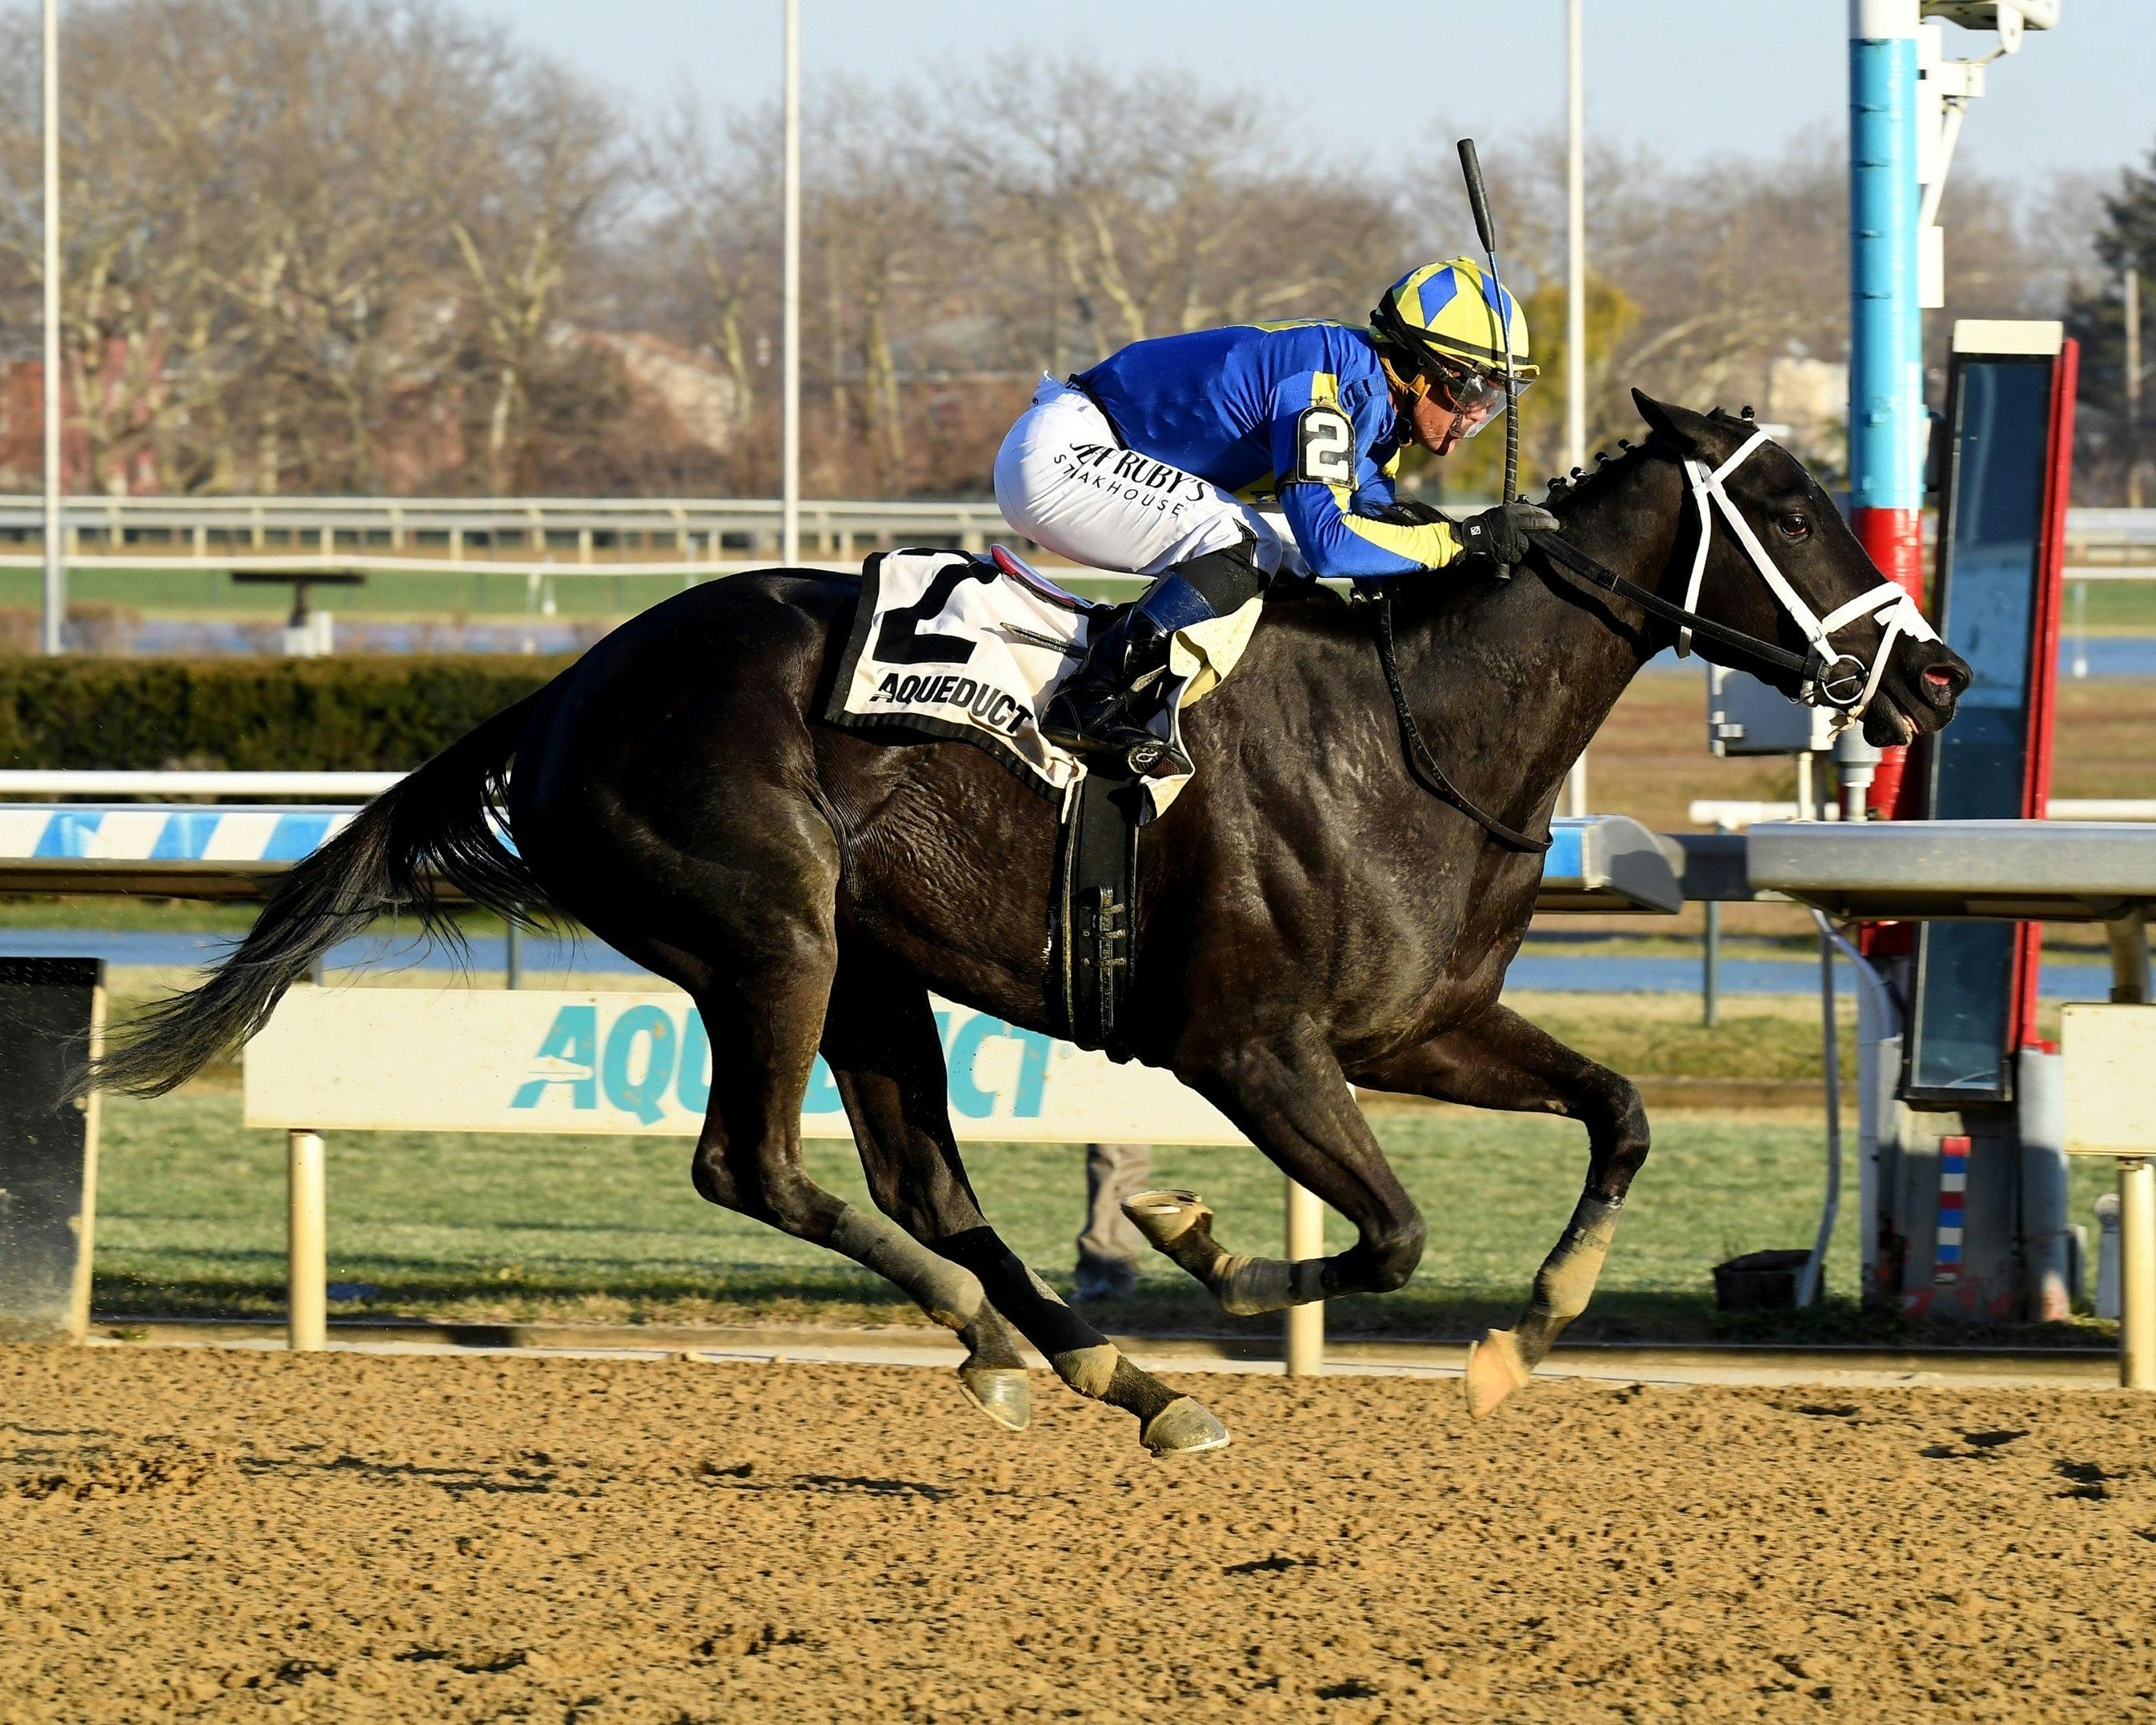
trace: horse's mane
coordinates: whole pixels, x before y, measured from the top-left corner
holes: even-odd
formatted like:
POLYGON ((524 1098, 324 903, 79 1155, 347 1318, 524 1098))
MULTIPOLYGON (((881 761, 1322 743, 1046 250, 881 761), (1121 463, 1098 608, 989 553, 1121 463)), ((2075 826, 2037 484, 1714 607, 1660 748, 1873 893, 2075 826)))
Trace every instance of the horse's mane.
MULTIPOLYGON (((1616 483, 1630 470, 1650 455, 1667 456, 1671 453, 1651 429, 1645 442, 1635 445, 1629 438, 1620 438, 1615 454, 1605 449, 1596 452, 1589 467, 1552 475, 1548 481, 1543 503, 1554 512, 1560 503, 1568 508, 1594 501, 1601 492, 1616 483)), ((1748 404, 1733 416, 1718 403, 1704 416, 1710 420, 1748 435, 1757 429, 1753 408, 1748 404)))
POLYGON ((1613 487, 1620 480, 1648 454, 1651 435, 1648 444, 1635 444, 1629 439, 1620 439, 1615 454, 1607 449, 1597 450, 1587 469, 1573 469, 1570 474, 1553 475, 1547 482, 1543 505, 1558 513, 1560 506, 1568 511, 1597 500, 1601 493, 1613 487))
MULTIPOLYGON (((1549 476, 1541 501, 1563 521, 1574 512, 1600 502, 1648 459, 1671 459, 1675 453, 1650 429, 1642 443, 1620 437, 1614 449, 1597 450, 1588 467, 1549 476)), ((1388 583, 1404 621, 1486 603, 1505 593, 1507 583, 1481 578, 1446 579, 1440 571, 1423 575, 1390 578, 1388 583)), ((1299 585, 1268 599, 1268 607, 1309 607, 1298 614, 1337 622, 1348 615, 1344 599, 1318 583, 1299 585)), ((1748 434, 1755 428, 1750 407, 1734 415, 1717 404, 1706 417, 1719 424, 1748 434)))

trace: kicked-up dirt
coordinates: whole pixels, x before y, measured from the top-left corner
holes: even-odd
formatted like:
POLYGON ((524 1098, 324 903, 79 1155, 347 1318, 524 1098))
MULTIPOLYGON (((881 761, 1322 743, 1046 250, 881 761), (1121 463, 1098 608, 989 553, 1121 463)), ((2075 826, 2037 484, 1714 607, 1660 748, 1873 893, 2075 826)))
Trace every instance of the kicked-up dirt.
POLYGON ((1619 1718, 2112 1721, 2156 1717, 2156 1400, 2099 1392, 1666 1389, 1538 1384, 1481 1426, 1468 1424, 1456 1381, 1208 1377, 1184 1382, 1229 1423, 1233 1448, 1170 1461, 1147 1458, 1131 1423, 1036 1375, 1034 1429, 1009 1435, 964 1404, 946 1372, 884 1368, 153 1350, 0 1349, 0 1720, 616 1721, 1241 1718, 1587 1721, 1619 1718))

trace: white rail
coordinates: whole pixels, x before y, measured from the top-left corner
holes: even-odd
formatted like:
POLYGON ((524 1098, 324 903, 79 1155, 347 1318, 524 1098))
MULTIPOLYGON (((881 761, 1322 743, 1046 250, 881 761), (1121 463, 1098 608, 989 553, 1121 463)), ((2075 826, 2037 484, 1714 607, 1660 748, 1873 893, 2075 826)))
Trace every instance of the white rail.
MULTIPOLYGON (((1723 799, 1700 799, 1688 804, 1688 818, 1694 825, 1713 827, 1725 830, 1743 830, 1750 825, 1802 818, 1799 804, 1793 801, 1723 799)), ((2156 798, 2086 799, 2054 798, 2046 804, 2046 818, 2054 820, 2127 822, 2156 822, 2156 798)), ((1830 821, 1838 818, 1838 813, 1830 808, 1824 817, 1830 821)))
MULTIPOLYGON (((382 550, 394 556, 438 546, 452 565, 489 562, 506 549, 536 557, 558 552, 578 562, 635 561, 665 549, 702 564, 723 561, 726 554, 776 552, 781 533, 778 499, 603 498, 78 497, 65 500, 61 519, 69 557, 118 557, 152 545, 164 553, 151 567, 289 547, 327 557, 382 550)), ((825 500, 801 506, 805 551, 850 558, 859 542, 886 545, 942 538, 973 550, 1009 529, 991 501, 825 500)), ((0 495, 0 537, 32 544, 43 529, 38 499, 0 495)))

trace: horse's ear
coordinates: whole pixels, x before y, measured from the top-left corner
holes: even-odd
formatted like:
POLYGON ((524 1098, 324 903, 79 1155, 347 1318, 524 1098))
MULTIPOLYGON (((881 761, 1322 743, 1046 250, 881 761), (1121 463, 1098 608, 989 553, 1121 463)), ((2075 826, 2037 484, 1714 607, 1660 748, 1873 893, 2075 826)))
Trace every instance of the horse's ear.
POLYGON ((1635 404, 1650 430, 1681 455, 1702 455, 1715 447, 1716 437, 1709 418, 1683 408, 1660 402, 1635 388, 1631 392, 1635 404))

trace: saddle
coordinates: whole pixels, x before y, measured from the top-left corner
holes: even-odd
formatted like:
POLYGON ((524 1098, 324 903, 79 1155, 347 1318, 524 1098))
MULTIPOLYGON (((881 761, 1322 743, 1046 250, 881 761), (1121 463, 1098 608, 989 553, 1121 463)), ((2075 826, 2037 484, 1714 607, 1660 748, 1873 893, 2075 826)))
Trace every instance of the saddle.
MULTIPOLYGON (((1082 658, 1091 634, 1111 609, 1065 591, 998 545, 988 557, 940 549, 878 552, 864 562, 860 603, 823 716, 828 723, 883 742, 958 741, 981 748, 1034 792, 1057 803, 1059 827, 1049 901, 1050 1006, 1059 1036, 1123 1060, 1115 1029, 1132 982, 1138 834, 1173 802, 1190 773, 1135 776, 1117 763, 1084 759, 1041 736, 1038 721, 1058 683, 1082 658)), ((1156 725, 1180 749, 1180 709, 1215 687, 1239 659, 1258 617, 1256 606, 1182 633, 1171 655, 1172 687, 1156 725)))

